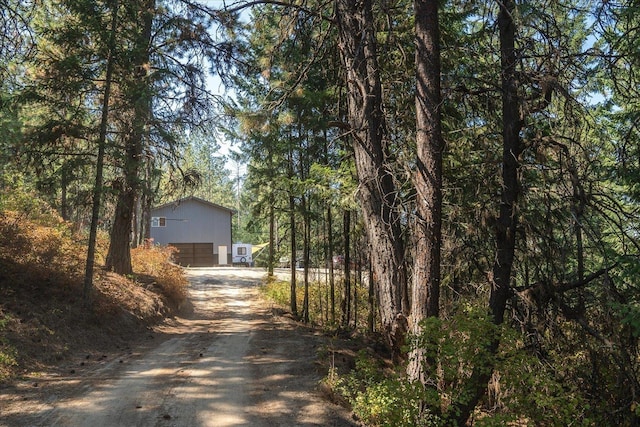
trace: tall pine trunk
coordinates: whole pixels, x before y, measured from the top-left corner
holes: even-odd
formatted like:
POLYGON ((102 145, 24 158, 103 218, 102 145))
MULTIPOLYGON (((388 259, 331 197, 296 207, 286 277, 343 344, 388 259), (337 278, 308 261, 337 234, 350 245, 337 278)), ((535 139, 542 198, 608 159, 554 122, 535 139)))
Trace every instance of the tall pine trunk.
POLYGON ((341 303, 341 324, 345 329, 349 328, 351 317, 351 282, 350 265, 351 261, 350 254, 351 250, 350 245, 351 217, 351 213, 348 209, 344 211, 343 218, 344 257, 344 262, 343 269, 344 273, 343 277, 344 281, 341 303))
MULTIPOLYGON (((275 205, 275 197, 273 187, 268 189, 269 229, 269 238, 268 259, 267 263, 268 277, 270 278, 274 277, 274 271, 276 247, 276 228, 275 205)), ((273 170, 273 160, 272 147, 267 147, 267 162, 269 170, 273 170)))
POLYGON ((109 113, 111 89, 114 66, 114 58, 116 37, 118 9, 119 2, 117 0, 113 2, 111 13, 112 17, 109 39, 108 55, 106 67, 105 83, 98 142, 98 150, 96 164, 96 172, 92 195, 92 211, 84 279, 83 286, 83 298, 86 303, 90 303, 93 286, 93 276, 95 260, 97 233, 103 188, 103 182, 104 162, 109 113))
POLYGON ((150 159, 146 164, 145 179, 145 189, 142 193, 141 210, 139 244, 147 245, 151 244, 151 211, 154 200, 154 196, 157 192, 157 188, 154 192, 153 183, 153 163, 150 159))
POLYGON ((332 212, 330 204, 327 208, 327 218, 328 262, 329 283, 330 301, 330 315, 331 323, 335 324, 336 319, 335 300, 335 281, 333 260, 334 244, 333 239, 333 235, 332 212))
POLYGON ((363 211, 363 219, 369 240, 374 248, 372 260, 377 280, 380 316, 384 338, 395 359, 399 359, 407 328, 406 314, 408 308, 403 304, 406 293, 406 274, 403 262, 404 248, 398 211, 397 192, 387 162, 389 155, 384 133, 384 121, 382 109, 382 92, 371 0, 336 0, 336 21, 338 26, 340 55, 346 72, 348 125, 353 143, 355 162, 359 185, 357 196, 363 211))
MULTIPOLYGON (((502 190, 500 208, 495 230, 495 239, 496 253, 492 272, 489 308, 494 323, 498 325, 503 324, 506 305, 511 292, 510 285, 516 246, 516 229, 518 224, 517 205, 520 190, 519 173, 519 159, 524 149, 524 145, 520 135, 523 127, 523 120, 521 114, 521 99, 518 92, 519 85, 515 44, 516 33, 514 20, 515 0, 505 0, 498 2, 500 10, 498 19, 501 59, 502 123, 503 150, 502 155, 502 190)), ((487 385, 494 367, 489 356, 488 360, 480 361, 468 382, 470 391, 466 400, 456 404, 452 416, 459 425, 464 425, 487 389, 487 385)), ((493 355, 497 352, 500 341, 496 334, 487 349, 488 355, 493 355)))
POLYGON ((517 203, 520 190, 519 175, 519 159, 524 149, 524 145, 520 135, 523 127, 523 121, 520 111, 521 103, 518 92, 517 57, 515 47, 515 24, 513 20, 515 5, 513 0, 502 1, 498 21, 500 40, 502 88, 503 140, 502 167, 502 194, 499 215, 496 226, 496 252, 495 261, 492 272, 493 277, 490 298, 490 308, 494 323, 501 324, 504 320, 504 314, 506 305, 510 292, 510 283, 516 245, 516 229, 518 224, 517 203))
POLYGON ((269 200, 269 238, 268 261, 267 265, 268 271, 268 277, 274 277, 275 251, 275 214, 274 199, 273 194, 270 189, 269 200))
POLYGON ((289 196, 289 208, 291 234, 290 265, 290 307, 291 311, 294 316, 298 316, 297 299, 297 291, 296 268, 296 259, 297 255, 296 244, 297 246, 296 237, 296 226, 295 203, 295 198, 291 193, 289 196))
MULTIPOLYGON (((416 195, 415 248, 414 255, 410 326, 411 333, 417 335, 421 334, 421 321, 428 317, 437 317, 439 313, 441 240, 442 189, 442 160, 443 142, 441 132, 440 107, 441 103, 438 0, 415 0, 415 30, 416 50, 415 54, 416 74, 416 92, 415 96, 416 114, 416 168, 413 178, 416 195)), ((407 371, 409 379, 426 384, 427 378, 424 349, 416 348, 411 351, 407 371)))
POLYGON ((151 112, 151 95, 147 72, 149 66, 153 16, 155 9, 155 0, 144 0, 140 3, 135 3, 136 10, 141 26, 131 53, 134 72, 129 81, 124 84, 132 114, 131 123, 124 141, 125 146, 123 164, 123 179, 117 188, 118 192, 115 214, 110 236, 110 244, 106 261, 106 268, 120 274, 132 274, 131 256, 132 224, 134 217, 136 203, 140 190, 140 173, 143 162, 142 154, 151 112))
MULTIPOLYGON (((290 242, 290 285, 290 307, 291 311, 294 316, 298 316, 297 299, 296 261, 297 255, 296 226, 296 204, 293 189, 289 188, 289 199, 290 231, 291 235, 290 242)), ((294 162, 292 150, 290 148, 289 153, 289 168, 288 172, 290 182, 293 178, 294 172, 293 162, 294 162)))
POLYGON ((303 307, 303 319, 305 323, 309 323, 309 276, 310 254, 311 230, 311 218, 308 206, 307 205, 308 201, 306 196, 303 195, 301 199, 301 206, 303 214, 303 252, 304 274, 304 284, 303 307))

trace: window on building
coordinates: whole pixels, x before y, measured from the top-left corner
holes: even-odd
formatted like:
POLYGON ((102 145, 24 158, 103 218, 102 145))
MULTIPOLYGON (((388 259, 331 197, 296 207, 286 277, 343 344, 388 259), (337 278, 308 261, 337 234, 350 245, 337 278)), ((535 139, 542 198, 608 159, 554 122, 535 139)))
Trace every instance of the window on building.
POLYGON ((166 225, 166 218, 164 217, 152 217, 151 222, 151 227, 165 227, 166 225))
POLYGON ((246 255, 247 253, 247 248, 245 247, 238 247, 237 250, 237 254, 240 255, 246 255))

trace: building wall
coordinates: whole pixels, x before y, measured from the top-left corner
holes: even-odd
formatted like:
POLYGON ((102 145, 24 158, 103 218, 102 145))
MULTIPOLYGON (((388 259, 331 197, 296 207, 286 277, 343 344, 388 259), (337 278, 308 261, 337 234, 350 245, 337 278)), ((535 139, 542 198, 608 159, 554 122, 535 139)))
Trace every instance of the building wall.
POLYGON ((232 212, 201 201, 186 199, 177 205, 171 204, 152 209, 151 217, 165 217, 166 221, 164 227, 151 227, 151 236, 156 244, 183 243, 213 243, 213 250, 217 255, 219 246, 227 246, 229 254, 232 248, 231 231, 232 212))

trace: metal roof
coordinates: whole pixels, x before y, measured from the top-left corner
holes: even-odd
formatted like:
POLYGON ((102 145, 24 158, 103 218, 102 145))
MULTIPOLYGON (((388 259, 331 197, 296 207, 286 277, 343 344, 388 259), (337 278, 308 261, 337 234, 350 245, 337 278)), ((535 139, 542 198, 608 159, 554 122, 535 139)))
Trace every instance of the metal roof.
POLYGON ((150 210, 156 210, 171 206, 176 207, 183 203, 188 201, 192 201, 200 203, 218 209, 227 211, 234 215, 238 211, 213 203, 208 201, 194 196, 190 196, 183 198, 177 200, 160 205, 154 207, 150 210))

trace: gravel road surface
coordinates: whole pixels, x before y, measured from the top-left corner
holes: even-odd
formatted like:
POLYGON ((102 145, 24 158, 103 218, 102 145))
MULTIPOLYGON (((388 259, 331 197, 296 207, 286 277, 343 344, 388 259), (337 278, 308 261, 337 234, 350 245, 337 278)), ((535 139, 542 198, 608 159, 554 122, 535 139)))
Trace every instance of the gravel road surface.
POLYGON ((172 320, 150 332, 144 341, 122 354, 105 356, 91 367, 70 370, 68 375, 44 375, 39 380, 30 378, 2 392, 4 408, 0 408, 0 426, 80 426, 95 427, 132 426, 349 426, 356 425, 345 410, 324 400, 316 389, 321 376, 316 361, 317 350, 326 342, 324 337, 283 317, 273 317, 271 306, 259 298, 257 288, 265 271, 258 269, 218 268, 188 270, 190 282, 190 298, 193 308, 190 314, 172 320))

